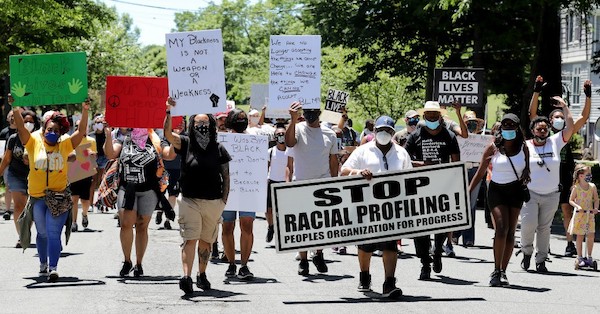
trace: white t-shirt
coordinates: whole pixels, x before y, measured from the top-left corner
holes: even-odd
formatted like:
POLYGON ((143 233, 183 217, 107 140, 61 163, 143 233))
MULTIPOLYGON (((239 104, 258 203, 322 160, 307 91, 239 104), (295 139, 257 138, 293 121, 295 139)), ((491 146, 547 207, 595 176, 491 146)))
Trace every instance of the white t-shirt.
POLYGON ((557 192, 560 178, 560 163, 561 159, 560 152, 563 147, 568 143, 563 140, 563 130, 547 138, 546 143, 542 146, 535 146, 532 140, 525 141, 529 149, 530 159, 531 182, 528 185, 529 189, 534 192, 540 194, 547 194, 557 192), (540 164, 543 160, 544 164, 540 164))
POLYGON ((256 127, 251 127, 247 128, 246 132, 247 134, 256 135, 262 135, 267 136, 270 142, 275 141, 274 135, 275 129, 274 127, 268 124, 264 124, 256 127))
POLYGON ((288 154, 286 154, 287 149, 282 151, 275 146, 268 150, 269 152, 270 167, 269 168, 268 179, 273 181, 282 182, 286 182, 286 173, 288 158, 288 154))
POLYGON ((387 163, 387 170, 385 167, 386 162, 384 161, 382 152, 376 145, 375 141, 372 141, 357 147, 342 166, 342 171, 344 168, 357 169, 368 169, 373 173, 378 173, 387 171, 408 169, 412 168, 411 158, 407 151, 403 147, 396 144, 393 144, 389 151, 385 155, 387 163))
POLYGON ((516 175, 507 156, 502 154, 498 151, 493 155, 491 159, 492 169, 492 174, 491 181, 500 184, 507 184, 515 181, 521 178, 524 169, 526 164, 525 159, 525 154, 522 148, 519 153, 514 156, 510 157, 516 171, 516 175))
POLYGON ((295 134, 297 142, 293 149, 288 149, 287 154, 294 158, 294 181, 331 177, 329 166, 329 161, 330 155, 334 155, 338 153, 337 138, 334 131, 324 126, 314 128, 307 126, 306 121, 296 124, 295 134))

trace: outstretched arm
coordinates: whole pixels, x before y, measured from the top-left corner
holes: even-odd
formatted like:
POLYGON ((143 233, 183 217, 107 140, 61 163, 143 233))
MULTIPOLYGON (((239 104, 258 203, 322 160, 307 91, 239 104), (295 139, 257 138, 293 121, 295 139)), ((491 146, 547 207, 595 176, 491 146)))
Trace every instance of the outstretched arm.
POLYGON ((176 104, 174 100, 169 96, 166 103, 166 115, 163 128, 164 128, 164 134, 166 139, 173 147, 177 149, 181 149, 181 140, 180 136, 172 131, 172 119, 170 111, 176 104))
POLYGON ((584 83, 583 87, 584 91, 586 97, 584 107, 582 111, 581 115, 574 123, 574 133, 578 132, 583 126, 586 123, 590 116, 591 110, 591 81, 587 79, 584 83))
POLYGON ((529 111, 529 117, 530 121, 537 117, 537 111, 539 103, 539 98, 541 90, 544 85, 543 78, 542 76, 538 75, 536 79, 534 87, 534 91, 530 102, 529 111))

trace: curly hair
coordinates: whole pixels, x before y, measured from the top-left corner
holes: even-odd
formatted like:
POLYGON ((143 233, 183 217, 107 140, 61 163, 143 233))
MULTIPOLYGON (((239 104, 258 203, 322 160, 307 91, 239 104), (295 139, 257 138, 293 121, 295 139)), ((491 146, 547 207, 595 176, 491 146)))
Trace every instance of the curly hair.
POLYGON ((57 124, 59 127, 59 131, 60 135, 63 135, 67 133, 70 129, 70 124, 66 116, 59 112, 54 112, 50 118, 45 122, 44 126, 44 130, 46 129, 49 122, 53 122, 57 124))

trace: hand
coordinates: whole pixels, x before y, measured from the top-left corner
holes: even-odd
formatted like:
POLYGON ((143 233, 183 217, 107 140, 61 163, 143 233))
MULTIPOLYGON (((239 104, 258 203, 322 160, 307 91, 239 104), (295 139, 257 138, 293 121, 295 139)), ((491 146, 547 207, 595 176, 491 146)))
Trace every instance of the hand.
POLYGON ((82 109, 87 110, 85 111, 89 110, 90 106, 91 98, 87 98, 82 104, 82 109))
POLYGON ((73 78, 71 82, 68 83, 69 90, 71 94, 77 94, 83 87, 83 83, 78 79, 73 78))
POLYGON ((598 214, 598 209, 594 208, 593 210, 592 208, 592 211, 594 215, 597 214, 598 214))
POLYGON ((592 85, 590 80, 586 80, 583 86, 584 92, 587 98, 591 98, 591 85, 592 85))
POLYGON ((170 110, 174 107, 176 106, 176 101, 174 100, 170 97, 168 97, 166 103, 166 105, 167 109, 165 110, 170 110))
POLYGON ((265 112, 267 108, 267 105, 263 105, 262 109, 260 110, 263 112, 265 112))
POLYGON ((112 128, 107 125, 105 125, 104 131, 106 136, 109 137, 112 135, 112 128))
POLYGON ((291 117, 291 121, 297 121, 297 120, 299 116, 299 110, 303 109, 301 103, 296 101, 291 104, 289 109, 289 113, 291 117))
POLYGON ((368 169, 364 169, 360 171, 360 173, 363 177, 364 178, 367 180, 371 180, 373 175, 371 171, 368 169))
POLYGON ((558 96, 553 96, 552 99, 553 99, 557 102, 553 104, 553 106, 561 108, 565 108, 566 107, 566 103, 562 97, 558 96))
POLYGON ((534 86, 534 93, 539 93, 541 92, 543 88, 547 83, 544 83, 543 78, 542 76, 538 75, 536 78, 536 80, 534 86))

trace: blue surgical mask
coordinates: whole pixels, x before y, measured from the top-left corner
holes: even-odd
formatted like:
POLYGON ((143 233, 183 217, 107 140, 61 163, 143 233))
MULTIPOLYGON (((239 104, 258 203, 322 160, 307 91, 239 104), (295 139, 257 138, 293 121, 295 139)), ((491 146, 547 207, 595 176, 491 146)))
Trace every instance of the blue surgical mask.
POLYGON ((433 122, 428 120, 425 120, 426 127, 432 130, 433 130, 437 129, 440 125, 440 121, 438 120, 433 122))
POLYGON ((502 130, 501 133, 503 139, 508 140, 513 140, 515 139, 517 134, 516 131, 517 130, 502 130))
POLYGON ((418 124, 419 120, 419 118, 417 117, 413 118, 409 118, 407 122, 408 125, 411 126, 416 126, 418 124))
POLYGON ((58 140, 60 136, 57 133, 53 132, 49 132, 45 134, 45 138, 46 140, 49 144, 53 144, 57 143, 58 140))
POLYGON ((565 120, 564 120, 561 118, 554 118, 552 124, 553 128, 557 130, 562 130, 564 128, 565 124, 565 120))

